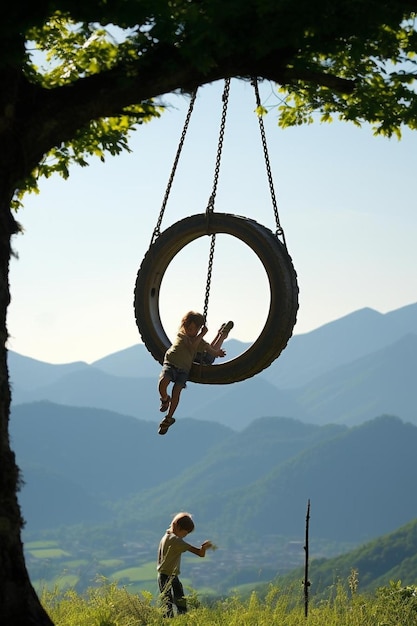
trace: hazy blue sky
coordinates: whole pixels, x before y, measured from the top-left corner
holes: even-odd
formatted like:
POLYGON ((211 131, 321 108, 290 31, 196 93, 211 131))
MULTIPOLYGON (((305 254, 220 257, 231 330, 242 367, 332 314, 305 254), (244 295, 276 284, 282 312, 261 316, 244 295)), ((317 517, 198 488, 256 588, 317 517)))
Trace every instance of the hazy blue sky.
MULTIPOLYGON (((11 261, 11 303, 8 314, 9 350, 54 364, 80 360, 90 362, 135 344, 140 340, 133 314, 133 291, 138 269, 150 242, 159 212, 188 106, 188 98, 178 95, 164 99, 173 106, 157 120, 136 130, 131 141, 132 153, 91 162, 90 168, 73 168, 68 182, 57 177, 42 182, 40 195, 27 197, 18 217, 26 232, 12 240, 19 259, 11 261)), ((345 123, 319 124, 283 130, 277 127, 277 97, 270 83, 261 84, 261 102, 270 108, 265 124, 280 218, 299 281, 300 305, 295 334, 304 333, 363 307, 371 307, 383 313, 416 301, 417 234, 417 132, 405 131, 401 141, 373 137, 370 127, 358 128, 345 123)), ((232 81, 215 211, 248 216, 274 230, 275 226, 256 116, 254 94, 250 84, 232 81)), ((254 254, 232 237, 218 236, 208 316, 209 339, 221 323, 233 318, 235 325, 231 336, 244 341, 255 339, 265 319, 269 295, 265 276, 254 254)), ((221 109, 222 82, 200 89, 163 223, 162 229, 187 216, 205 211, 212 186, 221 109)), ((181 317, 188 309, 203 310, 209 239, 205 237, 185 248, 171 264, 163 283, 161 306, 163 321, 169 337, 174 335, 181 317)))

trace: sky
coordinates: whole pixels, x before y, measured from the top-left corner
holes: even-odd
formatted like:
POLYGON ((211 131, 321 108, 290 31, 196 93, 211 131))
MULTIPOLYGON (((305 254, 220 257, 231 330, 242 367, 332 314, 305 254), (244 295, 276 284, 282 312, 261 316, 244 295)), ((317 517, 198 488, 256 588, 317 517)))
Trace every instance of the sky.
MULTIPOLYGON (((106 158, 105 164, 92 158, 88 168, 73 167, 67 182, 57 176, 40 182, 40 194, 27 196, 17 218, 25 230, 11 241, 16 255, 10 266, 11 303, 8 310, 8 350, 49 363, 92 362, 141 342, 134 316, 133 294, 137 273, 151 240, 164 197, 188 107, 189 97, 180 94, 163 97, 167 109, 160 118, 138 128, 129 141, 133 152, 106 158)), ((371 128, 340 122, 312 124, 283 130, 277 126, 279 98, 272 83, 260 83, 261 103, 269 109, 264 122, 280 221, 299 282, 299 309, 294 334, 305 333, 367 306, 384 314, 417 301, 417 199, 417 133, 405 129, 401 141, 374 136, 371 128)), ((255 97, 251 84, 233 79, 231 85, 214 211, 247 216, 275 231, 275 222, 255 107, 255 97)), ((262 328, 269 308, 269 288, 262 266, 252 251, 234 237, 217 235, 208 311, 209 340, 222 323, 232 319, 235 325, 229 337, 247 342, 255 340, 262 328)), ((222 102, 223 81, 200 88, 162 223, 162 230, 190 215, 205 212, 213 185, 222 102)), ((162 321, 168 336, 173 339, 183 314, 190 309, 203 311, 210 237, 203 237, 184 248, 171 263, 163 279, 160 302, 162 321)))

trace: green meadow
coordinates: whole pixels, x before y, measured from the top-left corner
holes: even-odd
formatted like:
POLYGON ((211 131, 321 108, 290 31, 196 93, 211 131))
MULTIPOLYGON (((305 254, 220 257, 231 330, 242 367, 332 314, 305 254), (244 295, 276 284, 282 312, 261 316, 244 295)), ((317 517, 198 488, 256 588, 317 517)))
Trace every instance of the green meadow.
MULTIPOLYGON (((358 591, 358 576, 354 572, 349 580, 336 583, 328 599, 306 602, 300 585, 285 589, 271 585, 263 598, 253 591, 245 600, 238 596, 229 597, 210 603, 204 602, 196 592, 189 590, 187 597, 189 610, 186 616, 177 616, 169 621, 171 625, 205 626, 306 626, 413 626, 417 620, 417 587, 402 587, 399 582, 380 588, 372 595, 361 595, 358 591)), ((103 579, 100 585, 79 596, 73 589, 62 593, 44 590, 41 597, 42 603, 56 626, 78 626, 82 625, 113 626, 161 626, 167 623, 159 602, 159 597, 148 592, 133 593, 122 587, 103 579)))

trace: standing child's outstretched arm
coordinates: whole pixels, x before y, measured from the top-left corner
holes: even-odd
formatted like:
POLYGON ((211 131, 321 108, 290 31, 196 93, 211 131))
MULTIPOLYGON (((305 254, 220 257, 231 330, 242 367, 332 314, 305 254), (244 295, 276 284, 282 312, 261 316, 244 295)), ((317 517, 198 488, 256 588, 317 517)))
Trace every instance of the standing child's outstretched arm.
POLYGON ((207 540, 201 544, 200 548, 190 545, 188 549, 188 551, 189 551, 196 555, 201 557, 205 557, 206 551, 208 549, 212 547, 212 542, 207 540))

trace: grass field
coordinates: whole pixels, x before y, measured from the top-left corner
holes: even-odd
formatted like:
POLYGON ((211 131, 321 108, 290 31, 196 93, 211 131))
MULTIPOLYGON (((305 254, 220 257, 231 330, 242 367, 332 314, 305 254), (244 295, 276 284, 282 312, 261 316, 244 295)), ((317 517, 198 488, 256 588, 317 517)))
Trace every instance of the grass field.
MULTIPOLYGON (((267 594, 263 598, 253 592, 244 600, 234 596, 207 605, 201 602, 195 592, 187 593, 189 611, 186 616, 180 615, 170 620, 170 625, 205 626, 269 626, 273 625, 292 626, 395 626, 411 626, 417 623, 417 587, 401 587, 400 582, 378 589, 374 595, 361 595, 351 582, 357 578, 351 577, 349 581, 337 583, 327 600, 322 599, 318 602, 311 601, 306 610, 302 591, 299 585, 285 590, 271 585, 267 594)), ((149 593, 133 594, 125 588, 121 588, 114 583, 103 580, 101 586, 89 590, 81 596, 70 590, 58 596, 56 590, 43 592, 42 603, 56 626, 79 626, 83 624, 107 626, 129 626, 143 624, 150 626, 163 626, 166 622, 158 596, 149 593)))

